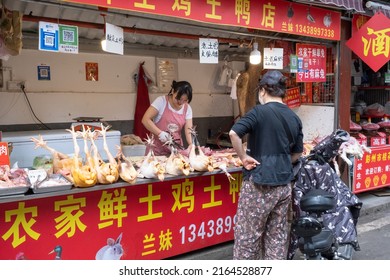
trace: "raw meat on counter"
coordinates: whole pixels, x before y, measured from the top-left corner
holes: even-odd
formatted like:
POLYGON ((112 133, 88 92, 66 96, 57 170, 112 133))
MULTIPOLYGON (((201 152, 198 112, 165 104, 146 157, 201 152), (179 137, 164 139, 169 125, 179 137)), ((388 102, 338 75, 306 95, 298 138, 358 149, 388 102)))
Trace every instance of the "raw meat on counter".
POLYGON ((25 187, 30 185, 29 178, 28 180, 28 175, 25 169, 17 168, 11 168, 7 165, 0 165, 0 188, 3 187, 25 187))

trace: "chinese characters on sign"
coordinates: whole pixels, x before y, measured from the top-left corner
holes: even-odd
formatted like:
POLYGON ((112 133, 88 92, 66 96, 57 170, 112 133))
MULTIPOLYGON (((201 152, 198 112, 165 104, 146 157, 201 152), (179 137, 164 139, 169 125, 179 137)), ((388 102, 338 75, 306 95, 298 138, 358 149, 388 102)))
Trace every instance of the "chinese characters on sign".
POLYGON ((58 24, 46 22, 39 22, 39 50, 46 51, 59 52, 77 54, 78 52, 78 27, 58 24))
POLYGON ((9 155, 8 142, 0 142, 0 165, 9 165, 10 163, 9 155))
POLYGON ((59 245, 62 249, 62 259, 162 259, 228 241, 233 240, 233 228, 236 221, 235 215, 242 172, 231 172, 234 179, 230 183, 224 174, 218 174, 179 179, 163 182, 154 182, 149 184, 131 185, 122 184, 114 188, 64 195, 52 196, 21 201, 0 203, 0 259, 13 259, 23 251, 28 259, 46 259, 52 256, 47 254, 59 245), (114 254, 104 253, 104 247, 108 244, 118 246, 118 252, 114 254))
POLYGON ((263 61, 264 69, 283 69, 283 48, 264 48, 263 51, 263 61))
POLYGON ((301 44, 297 43, 296 46, 296 54, 298 57, 298 71, 296 77, 296 82, 322 82, 326 81, 326 48, 325 46, 306 44, 301 44))
POLYGON ((295 108, 300 106, 301 104, 300 88, 299 87, 295 87, 286 90, 286 96, 284 101, 289 108, 295 108))
POLYGON ((353 192, 358 193, 375 189, 383 187, 390 185, 390 146, 384 146, 380 147, 371 147, 371 154, 366 152, 361 160, 355 159, 354 163, 353 186, 353 192))
POLYGON ((132 0, 124 1, 102 0, 66 0, 70 2, 86 4, 113 9, 129 10, 144 13, 154 14, 180 18, 201 22, 231 26, 236 26, 251 29, 256 29, 300 35, 331 40, 340 40, 341 13, 325 9, 319 8, 281 0, 251 0, 209 0, 205 1, 185 0, 171 0, 167 1, 149 0, 132 0))
POLYGON ((105 45, 103 48, 104 51, 123 55, 124 51, 124 37, 123 28, 114 25, 106 22, 105 27, 105 41, 106 39, 105 45))
POLYGON ((360 28, 345 44, 364 61, 372 70, 376 72, 385 64, 390 60, 390 19, 381 13, 377 13, 360 28))
POLYGON ((78 27, 76 26, 59 25, 59 35, 60 33, 59 40, 59 50, 60 52, 77 54, 78 52, 78 27))
POLYGON ((219 53, 218 48, 219 44, 217 39, 213 39, 201 38, 199 40, 199 53, 200 63, 207 63, 218 64, 218 57, 219 53))

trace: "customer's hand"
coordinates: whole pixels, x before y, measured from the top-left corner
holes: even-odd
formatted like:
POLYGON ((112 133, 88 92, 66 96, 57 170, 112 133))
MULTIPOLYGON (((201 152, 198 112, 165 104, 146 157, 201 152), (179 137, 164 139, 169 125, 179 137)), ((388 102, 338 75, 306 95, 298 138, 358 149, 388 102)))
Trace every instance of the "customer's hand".
POLYGON ((164 143, 168 141, 169 141, 170 137, 169 133, 165 131, 161 131, 159 135, 159 140, 164 143))
POLYGON ((257 168, 255 167, 261 163, 259 162, 255 159, 247 155, 242 159, 242 162, 245 169, 250 170, 255 169, 253 168, 257 168))

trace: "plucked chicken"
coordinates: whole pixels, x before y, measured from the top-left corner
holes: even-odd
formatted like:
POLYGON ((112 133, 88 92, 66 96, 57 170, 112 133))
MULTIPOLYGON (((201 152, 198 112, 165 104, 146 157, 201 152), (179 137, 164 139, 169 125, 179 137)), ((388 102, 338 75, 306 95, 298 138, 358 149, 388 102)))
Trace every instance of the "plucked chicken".
POLYGON ((230 183, 233 179, 234 182, 235 178, 227 171, 227 164, 224 162, 223 162, 219 164, 218 168, 222 170, 226 175, 230 183))
MULTIPOLYGON (((86 159, 85 164, 81 164, 79 156, 80 152, 80 147, 78 146, 77 139, 78 133, 76 133, 73 126, 71 130, 67 129, 72 135, 74 146, 73 166, 71 168, 71 172, 73 179, 73 183, 75 187, 90 187, 94 186, 97 182, 97 173, 94 167, 94 163, 91 155, 88 148, 88 144, 84 141, 84 151, 86 155, 86 159)), ((85 127, 81 134, 85 133, 85 127)))
POLYGON ((119 167, 117 162, 110 152, 107 144, 106 137, 106 132, 109 126, 105 127, 101 124, 101 130, 97 132, 101 134, 103 138, 103 148, 108 158, 108 162, 103 161, 100 155, 97 147, 94 141, 94 136, 92 132, 88 129, 83 136, 85 142, 87 138, 90 139, 92 145, 93 161, 94 167, 97 173, 98 182, 101 184, 110 184, 114 183, 118 180, 119 176, 119 167))
POLYGON ((170 137, 170 139, 167 144, 169 145, 171 149, 171 153, 167 160, 165 165, 166 173, 172 175, 183 175, 188 176, 191 171, 191 167, 190 164, 189 159, 184 156, 178 152, 177 148, 174 146, 174 142, 172 137, 170 137))
POLYGON ((161 181, 163 181, 165 177, 164 172, 165 174, 165 169, 164 167, 154 154, 153 149, 154 136, 153 134, 150 138, 148 134, 148 139, 147 137, 146 141, 147 144, 150 148, 148 153, 143 160, 139 169, 139 177, 144 178, 154 179, 158 179, 161 181))
MULTIPOLYGON (((62 175, 71 182, 73 183, 73 177, 72 179, 71 169, 74 164, 74 162, 73 158, 67 155, 57 151, 54 149, 48 146, 41 135, 39 135, 38 139, 37 139, 33 137, 30 139, 36 144, 34 149, 41 148, 48 150, 52 155, 53 159, 53 173, 62 175)), ((79 169, 81 166, 81 162, 79 162, 79 169)))
POLYGON ((137 181, 138 172, 135 168, 133 164, 129 159, 125 157, 122 151, 121 146, 116 146, 118 151, 117 157, 119 169, 119 175, 121 179, 131 184, 133 184, 137 181))
POLYGON ((197 171, 208 171, 210 172, 214 170, 213 164, 213 160, 211 156, 206 156, 203 152, 200 146, 195 129, 196 128, 192 128, 191 130, 192 138, 193 145, 192 145, 189 156, 189 161, 192 168, 197 171))

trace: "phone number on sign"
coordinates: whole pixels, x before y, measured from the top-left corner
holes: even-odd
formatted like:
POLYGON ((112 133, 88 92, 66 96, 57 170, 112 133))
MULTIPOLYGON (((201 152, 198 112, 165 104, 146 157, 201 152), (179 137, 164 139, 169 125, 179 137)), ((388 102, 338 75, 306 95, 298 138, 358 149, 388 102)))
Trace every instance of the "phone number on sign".
POLYGON ((296 24, 295 27, 295 31, 302 34, 306 34, 319 36, 331 38, 335 37, 335 31, 331 29, 321 28, 322 27, 309 26, 298 24, 296 24))
POLYGON ((181 240, 181 244, 188 242, 192 243, 198 238, 204 239, 205 238, 211 238, 215 235, 227 234, 233 230, 233 227, 236 222, 236 216, 232 217, 227 215, 225 218, 219 218, 215 220, 210 220, 206 222, 203 222, 199 225, 191 224, 187 226, 180 227, 181 240))

